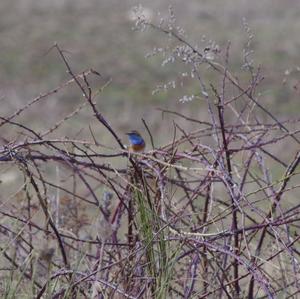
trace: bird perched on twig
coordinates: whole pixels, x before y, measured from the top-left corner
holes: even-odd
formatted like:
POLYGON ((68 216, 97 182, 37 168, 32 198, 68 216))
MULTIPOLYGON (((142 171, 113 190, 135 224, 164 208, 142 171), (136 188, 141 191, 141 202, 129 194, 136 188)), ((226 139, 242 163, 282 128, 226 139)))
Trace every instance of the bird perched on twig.
POLYGON ((134 152, 140 152, 144 150, 146 145, 144 140, 140 134, 136 131, 134 130, 125 134, 129 135, 128 136, 130 143, 129 150, 133 151, 134 152))

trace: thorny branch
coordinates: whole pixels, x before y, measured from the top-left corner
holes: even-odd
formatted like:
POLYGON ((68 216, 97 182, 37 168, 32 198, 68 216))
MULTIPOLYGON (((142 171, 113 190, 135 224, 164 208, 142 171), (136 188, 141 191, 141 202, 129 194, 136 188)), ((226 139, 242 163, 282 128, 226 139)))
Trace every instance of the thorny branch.
MULTIPOLYGON (((299 150, 289 164, 274 148, 283 146, 287 142, 298 142, 299 130, 289 130, 290 124, 299 125, 300 119, 279 122, 269 111, 267 113, 275 123, 259 122, 257 117, 251 117, 253 111, 250 104, 254 102, 265 112, 265 108, 253 98, 254 92, 261 79, 260 73, 252 74, 249 86, 243 87, 229 71, 229 67, 207 60, 203 54, 175 32, 166 29, 156 28, 174 37, 195 55, 190 62, 194 70, 202 63, 207 64, 221 76, 221 87, 211 86, 214 94, 205 96, 210 105, 209 119, 199 120, 172 110, 160 110, 165 114, 172 114, 176 119, 193 124, 193 131, 187 132, 178 121, 165 144, 159 146, 151 130, 151 124, 144 123, 153 147, 142 153, 128 152, 121 139, 121 132, 116 131, 101 111, 102 101, 95 102, 110 81, 99 90, 94 90, 90 82, 91 76, 102 80, 98 72, 91 70, 76 74, 72 69, 62 49, 55 45, 71 79, 59 87, 32 100, 9 116, 1 116, 1 124, 19 132, 18 138, 6 141, 0 149, 0 160, 3 168, 25 176, 21 189, 17 185, 14 193, 2 198, 0 210, 3 220, 0 228, 1 248, 7 268, 23 274, 21 283, 34 282, 36 298, 42 298, 52 282, 56 281, 53 292, 57 297, 69 294, 88 296, 90 288, 104 298, 122 296, 128 298, 163 298, 175 296, 179 298, 200 297, 236 297, 248 290, 248 298, 254 298, 256 293, 274 299, 277 293, 285 292, 291 296, 298 293, 299 263, 299 204, 288 199, 299 196, 298 182, 300 157, 299 150), (31 109, 34 105, 66 87, 76 84, 85 101, 62 119, 42 133, 17 120, 18 116, 31 109), (62 137, 61 127, 85 108, 89 107, 97 121, 116 142, 118 149, 104 141, 91 131, 84 139, 73 137, 62 137), (281 172, 281 179, 271 179, 270 168, 281 172), (227 95, 228 86, 236 90, 236 95, 227 95), (31 267, 26 268, 25 261, 32 256, 31 267), (227 113, 231 113, 234 121, 228 122, 227 113)), ((201 87, 207 89, 201 77, 201 87)))

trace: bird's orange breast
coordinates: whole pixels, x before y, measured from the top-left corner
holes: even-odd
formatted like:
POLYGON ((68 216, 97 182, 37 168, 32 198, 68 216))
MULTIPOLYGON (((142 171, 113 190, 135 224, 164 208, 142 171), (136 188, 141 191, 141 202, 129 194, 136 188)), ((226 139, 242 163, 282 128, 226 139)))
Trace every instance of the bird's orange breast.
POLYGON ((143 150, 144 150, 145 146, 145 144, 143 143, 141 144, 132 144, 130 147, 131 150, 135 152, 139 152, 143 150))

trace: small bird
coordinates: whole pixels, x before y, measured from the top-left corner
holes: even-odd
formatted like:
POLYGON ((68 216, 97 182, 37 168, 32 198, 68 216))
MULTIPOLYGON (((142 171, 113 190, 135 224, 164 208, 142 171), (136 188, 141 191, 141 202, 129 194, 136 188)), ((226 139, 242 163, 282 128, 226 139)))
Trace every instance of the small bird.
POLYGON ((125 134, 129 135, 128 136, 130 143, 129 150, 131 150, 134 152, 140 152, 144 150, 146 145, 144 140, 141 136, 137 131, 134 130, 125 134))

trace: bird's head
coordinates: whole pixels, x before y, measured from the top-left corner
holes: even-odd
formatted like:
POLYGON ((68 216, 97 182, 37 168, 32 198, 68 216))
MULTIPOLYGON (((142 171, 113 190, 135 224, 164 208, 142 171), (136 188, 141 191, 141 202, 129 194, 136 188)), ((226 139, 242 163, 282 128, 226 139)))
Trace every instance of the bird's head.
POLYGON ((137 147, 140 147, 141 149, 145 147, 145 142, 141 135, 136 131, 134 130, 127 133, 125 133, 129 136, 128 137, 131 144, 137 147))
POLYGON ((141 137, 140 133, 138 131, 134 130, 131 131, 125 134, 128 135, 130 137, 141 137))

